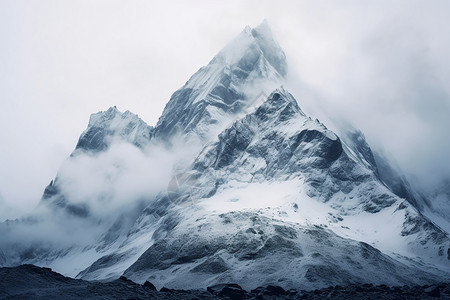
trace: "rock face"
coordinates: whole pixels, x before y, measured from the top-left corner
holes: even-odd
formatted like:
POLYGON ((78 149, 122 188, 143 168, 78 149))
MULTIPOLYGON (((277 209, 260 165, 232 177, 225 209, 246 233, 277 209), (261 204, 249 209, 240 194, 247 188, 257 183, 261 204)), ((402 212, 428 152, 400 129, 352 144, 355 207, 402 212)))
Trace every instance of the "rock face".
POLYGON ((65 277, 46 268, 41 268, 31 265, 25 265, 14 268, 0 268, 0 276, 4 279, 0 283, 0 299, 56 299, 60 298, 69 299, 119 299, 189 299, 321 299, 325 298, 340 299, 410 299, 414 298, 421 299, 447 299, 450 295, 450 284, 443 283, 431 286, 416 286, 388 287, 384 285, 375 286, 370 284, 356 284, 345 286, 336 286, 309 292, 295 289, 285 290, 278 286, 269 285, 265 287, 259 287, 250 291, 245 290, 237 284, 220 284, 209 287, 205 290, 179 290, 169 289, 164 287, 159 291, 148 281, 142 285, 134 283, 123 276, 112 282, 91 282, 65 277))
POLYGON ((336 285, 347 286, 357 283, 395 285, 432 283, 447 279, 450 271, 450 239, 447 231, 438 227, 421 213, 414 198, 403 196, 396 180, 390 181, 386 165, 380 165, 361 132, 355 131, 341 137, 304 113, 292 95, 280 85, 288 72, 285 55, 273 38, 267 23, 253 29, 247 28, 171 97, 156 127, 151 127, 130 112, 121 113, 114 107, 91 116, 88 128, 82 134, 74 152, 44 192, 40 206, 32 216, 0 225, 0 264, 4 266, 32 263, 53 268, 67 275, 87 280, 122 280, 121 275, 143 285, 147 280, 160 289, 203 289, 211 287, 217 297, 249 295, 239 287, 225 284, 236 283, 255 294, 289 293, 289 289, 312 290, 336 285), (171 171, 166 183, 163 170, 171 171))

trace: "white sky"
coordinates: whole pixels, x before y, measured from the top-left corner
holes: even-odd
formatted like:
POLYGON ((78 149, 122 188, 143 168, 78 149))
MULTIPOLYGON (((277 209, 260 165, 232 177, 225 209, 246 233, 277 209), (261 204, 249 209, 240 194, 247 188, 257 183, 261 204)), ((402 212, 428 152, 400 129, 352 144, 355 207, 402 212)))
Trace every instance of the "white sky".
POLYGON ((0 0, 0 203, 5 217, 16 217, 37 204, 45 187, 55 176, 59 166, 72 151, 80 134, 86 127, 90 114, 115 105, 122 111, 131 110, 151 125, 155 124, 171 94, 185 83, 194 72, 204 65, 247 25, 254 27, 267 18, 276 38, 287 54, 290 72, 288 86, 305 111, 322 120, 328 115, 337 118, 345 118, 364 131, 370 142, 382 146, 393 155, 404 169, 428 183, 450 175, 450 120, 450 61, 448 57, 450 50, 450 2, 442 1, 151 1, 38 1, 0 0))

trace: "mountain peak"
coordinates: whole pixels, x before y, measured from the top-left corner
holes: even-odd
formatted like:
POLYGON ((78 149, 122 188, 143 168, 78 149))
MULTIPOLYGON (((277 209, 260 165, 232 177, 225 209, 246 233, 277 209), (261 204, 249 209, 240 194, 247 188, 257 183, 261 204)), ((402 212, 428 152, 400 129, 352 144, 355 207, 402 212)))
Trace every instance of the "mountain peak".
POLYGON ((119 112, 120 115, 120 113, 116 106, 112 106, 105 111, 99 111, 101 112, 91 114, 89 121, 88 127, 95 126, 99 126, 105 121, 113 119, 119 112))
POLYGON ((273 36, 267 20, 264 20, 261 24, 254 28, 246 26, 242 32, 234 39, 221 51, 215 57, 212 62, 220 61, 221 62, 230 65, 235 65, 235 64, 244 66, 244 69, 249 62, 256 62, 260 57, 264 57, 267 61, 279 74, 282 77, 286 76, 287 72, 287 66, 285 54, 273 36))
POLYGON ((270 32, 270 28, 269 23, 267 19, 263 19, 263 21, 256 27, 255 28, 255 29, 264 30, 269 30, 270 32))
POLYGON ((248 25, 246 25, 243 31, 243 33, 245 33, 250 36, 251 35, 251 31, 253 29, 248 25))
POLYGON ((257 26, 253 29, 251 31, 252 36, 256 39, 263 39, 267 42, 274 43, 278 45, 274 38, 273 37, 272 31, 267 20, 265 18, 262 23, 257 26))
POLYGON ((141 119, 136 115, 127 110, 123 113, 118 110, 116 106, 114 106, 105 111, 101 111, 90 116, 88 127, 81 135, 77 144, 76 149, 92 151, 96 152, 106 150, 113 139, 118 138, 131 143, 138 147, 142 147, 149 142, 153 134, 153 128, 149 126, 141 119))
POLYGON ((193 133, 204 140, 222 131, 224 126, 255 99, 252 91, 260 90, 269 92, 282 83, 287 72, 287 64, 285 54, 279 45, 274 39, 271 31, 266 21, 254 28, 245 27, 243 31, 215 56, 207 66, 203 67, 192 76, 185 85, 174 93, 167 104, 155 130, 155 135, 167 139, 177 132, 193 133))

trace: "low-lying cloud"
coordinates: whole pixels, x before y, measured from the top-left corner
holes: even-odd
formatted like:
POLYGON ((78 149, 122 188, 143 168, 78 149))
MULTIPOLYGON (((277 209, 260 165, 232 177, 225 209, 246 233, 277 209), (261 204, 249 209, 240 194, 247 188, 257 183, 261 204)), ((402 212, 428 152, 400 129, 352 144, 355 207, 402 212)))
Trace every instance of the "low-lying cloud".
MULTIPOLYGON (((316 13, 322 16, 325 23, 312 29, 313 33, 302 32, 306 41, 315 42, 317 47, 321 41, 330 43, 327 48, 319 49, 319 53, 307 52, 315 49, 314 45, 306 44, 307 55, 295 55, 295 51, 303 51, 297 42, 287 41, 287 56, 290 61, 290 73, 289 86, 304 110, 333 128, 333 123, 349 123, 363 131, 372 147, 389 153, 407 175, 426 189, 434 189, 450 176, 450 158, 448 151, 450 144, 450 136, 447 131, 450 127, 450 85, 450 64, 446 56, 450 49, 450 39, 448 33, 448 21, 443 12, 450 9, 448 3, 438 2, 433 5, 416 1, 390 3, 380 1, 376 3, 363 3, 345 7, 341 10, 330 5, 316 13)), ((298 34, 291 31, 290 35, 294 41, 300 39, 298 34)), ((305 26, 307 22, 297 21, 305 26)))
POLYGON ((7 257, 8 265, 21 261, 32 261, 35 256, 40 256, 40 261, 45 261, 47 255, 53 256, 52 251, 67 251, 99 246, 105 234, 112 228, 117 236, 121 231, 127 232, 141 214, 143 209, 154 201, 159 193, 167 192, 169 182, 176 173, 186 168, 192 161, 200 146, 193 139, 187 140, 173 141, 171 148, 165 144, 154 142, 142 149, 123 141, 115 140, 105 152, 94 153, 77 150, 64 163, 60 169, 55 184, 60 191, 55 197, 62 195, 66 202, 62 207, 52 198, 45 199, 31 214, 15 221, 8 221, 0 225, 0 248, 7 257), (65 204, 84 209, 87 213, 75 214, 64 208, 65 204), (46 253, 46 249, 52 250, 46 253))

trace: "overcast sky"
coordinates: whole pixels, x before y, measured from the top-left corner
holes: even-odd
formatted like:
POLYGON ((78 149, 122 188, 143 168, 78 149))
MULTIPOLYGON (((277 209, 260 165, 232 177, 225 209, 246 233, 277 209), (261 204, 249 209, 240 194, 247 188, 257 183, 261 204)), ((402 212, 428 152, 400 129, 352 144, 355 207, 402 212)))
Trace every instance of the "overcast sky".
POLYGON ((448 56, 450 52, 450 1, 188 1, 38 1, 0 0, 0 201, 4 216, 15 217, 37 205, 45 187, 56 174, 59 167, 72 151, 81 132, 86 128, 90 114, 117 104, 118 110, 134 112, 151 125, 155 124, 171 94, 183 85, 196 70, 207 64, 212 57, 247 25, 256 26, 264 19, 268 20, 275 37, 285 51, 289 62, 289 78, 286 85, 306 112, 322 120, 327 117, 346 119, 362 130, 375 147, 384 147, 407 172, 430 184, 450 175, 450 60, 448 56))

